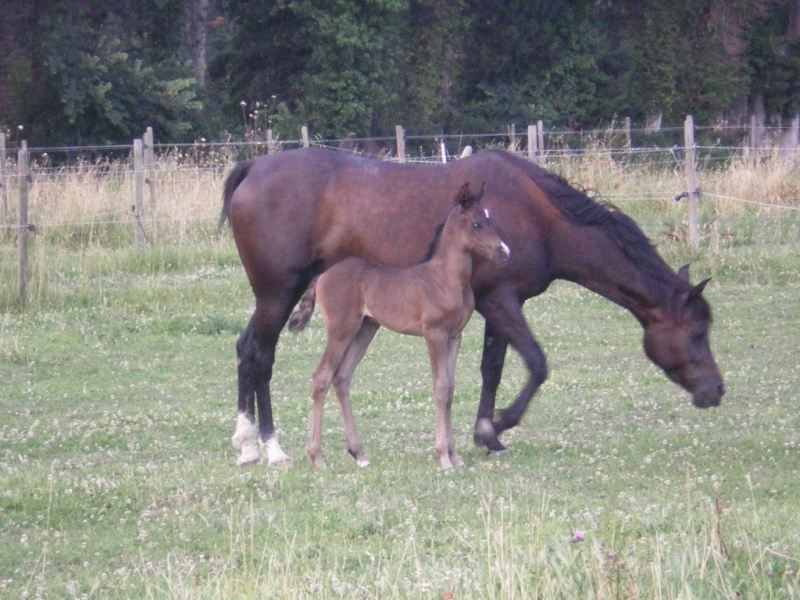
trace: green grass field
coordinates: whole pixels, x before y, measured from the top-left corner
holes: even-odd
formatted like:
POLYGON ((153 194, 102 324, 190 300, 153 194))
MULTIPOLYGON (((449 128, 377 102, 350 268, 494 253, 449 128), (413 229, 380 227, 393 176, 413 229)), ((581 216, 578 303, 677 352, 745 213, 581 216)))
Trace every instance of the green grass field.
MULTIPOLYGON (((0 389, 0 596, 12 598, 659 598, 794 598, 800 596, 800 334, 800 231, 797 214, 722 211, 704 214, 703 250, 693 262, 693 278, 715 277, 705 292, 715 312, 711 343, 728 389, 721 407, 701 412, 643 356, 640 327, 626 311, 578 287, 561 282, 525 306, 529 321, 549 357, 551 374, 518 428, 504 435, 512 454, 491 458, 472 446, 472 426, 477 405, 482 321, 476 314, 467 329, 459 361, 454 417, 455 439, 467 467, 441 473, 433 449, 434 413, 424 341, 380 331, 353 382, 353 408, 372 465, 360 470, 346 452, 335 398, 329 398, 323 439, 327 468, 315 471, 305 456, 311 373, 325 340, 318 315, 304 333, 282 337, 272 385, 281 445, 295 459, 292 469, 238 468, 230 441, 236 417, 235 340, 252 312, 252 297, 229 234, 199 229, 187 238, 143 252, 43 235, 33 239, 30 305, 23 309, 14 303, 15 247, 9 237, 1 245, 0 389)), ((632 204, 623 208, 639 220, 673 267, 690 260, 679 234, 680 214, 632 204)), ((525 370, 513 353, 507 362, 498 405, 508 405, 524 382, 525 370)))

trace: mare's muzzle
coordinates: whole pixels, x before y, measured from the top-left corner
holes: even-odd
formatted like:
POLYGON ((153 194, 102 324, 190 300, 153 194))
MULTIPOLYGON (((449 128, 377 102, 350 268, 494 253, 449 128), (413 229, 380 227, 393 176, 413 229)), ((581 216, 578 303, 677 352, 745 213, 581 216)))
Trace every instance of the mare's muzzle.
POLYGON ((725 386, 720 378, 707 384, 695 389, 693 393, 693 403, 695 407, 703 409, 711 407, 715 407, 720 405, 722 396, 725 394, 725 386))

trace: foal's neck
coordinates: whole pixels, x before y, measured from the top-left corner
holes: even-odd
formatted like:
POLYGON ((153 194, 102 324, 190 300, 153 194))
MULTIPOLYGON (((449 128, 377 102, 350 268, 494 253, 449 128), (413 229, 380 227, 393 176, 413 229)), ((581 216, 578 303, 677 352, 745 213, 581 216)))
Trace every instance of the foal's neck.
POLYGON ((456 281, 469 285, 472 272, 472 254, 470 250, 455 239, 458 235, 456 218, 449 218, 444 225, 435 251, 427 263, 430 269, 436 269, 441 280, 456 281))

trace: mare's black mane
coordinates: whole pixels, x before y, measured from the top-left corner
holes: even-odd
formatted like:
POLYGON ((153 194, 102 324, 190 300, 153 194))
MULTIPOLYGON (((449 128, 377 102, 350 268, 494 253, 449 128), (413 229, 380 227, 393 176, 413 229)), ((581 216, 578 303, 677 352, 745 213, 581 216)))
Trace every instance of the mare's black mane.
POLYGON ((615 205, 590 197, 586 191, 574 187, 565 179, 527 160, 519 158, 507 152, 495 153, 514 168, 522 169, 535 184, 542 189, 556 207, 575 224, 583 226, 600 228, 618 245, 625 255, 643 271, 649 280, 668 282, 673 278, 673 272, 657 252, 654 245, 632 218, 623 213, 615 205))

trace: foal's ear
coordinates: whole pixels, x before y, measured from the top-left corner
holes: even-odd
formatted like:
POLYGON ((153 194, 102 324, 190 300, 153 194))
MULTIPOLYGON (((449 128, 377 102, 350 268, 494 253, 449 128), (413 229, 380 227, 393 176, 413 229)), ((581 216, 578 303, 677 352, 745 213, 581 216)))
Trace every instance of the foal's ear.
POLYGON ((470 198, 469 184, 465 183, 461 188, 458 195, 458 201, 462 208, 466 208, 469 202, 470 198))
POLYGON ((678 270, 677 274, 679 278, 688 283, 689 283, 689 265, 687 264, 685 265, 684 265, 678 270))
POLYGON ((479 202, 482 198, 484 194, 486 188, 487 182, 483 181, 479 192, 475 198, 476 202, 479 202))

